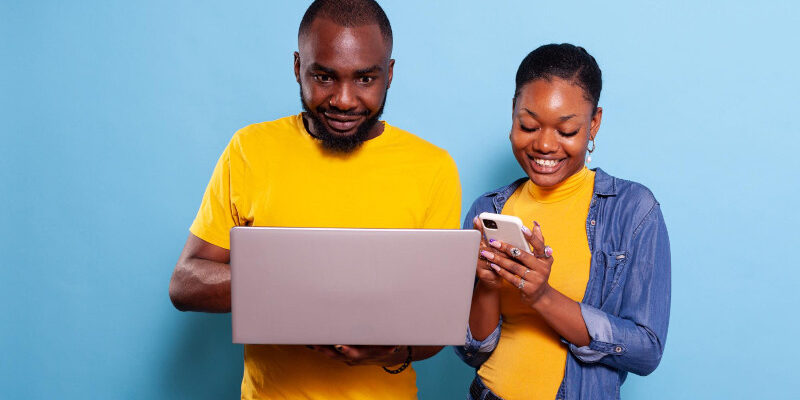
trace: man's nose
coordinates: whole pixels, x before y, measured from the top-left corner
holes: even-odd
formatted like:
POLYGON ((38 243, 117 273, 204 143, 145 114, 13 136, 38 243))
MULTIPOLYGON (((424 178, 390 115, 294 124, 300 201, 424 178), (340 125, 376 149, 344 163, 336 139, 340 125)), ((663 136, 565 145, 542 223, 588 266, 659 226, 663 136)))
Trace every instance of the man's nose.
POLYGON ((329 101, 331 106, 340 110, 347 111, 354 109, 358 106, 354 88, 348 83, 341 83, 329 101))

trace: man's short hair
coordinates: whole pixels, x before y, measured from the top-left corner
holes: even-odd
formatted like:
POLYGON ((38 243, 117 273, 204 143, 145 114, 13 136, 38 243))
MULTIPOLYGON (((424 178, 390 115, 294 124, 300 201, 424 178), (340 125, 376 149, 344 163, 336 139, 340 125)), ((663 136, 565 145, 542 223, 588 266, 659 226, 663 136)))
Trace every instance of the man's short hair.
POLYGON ((298 39, 307 33, 311 25, 316 18, 320 17, 329 19, 338 25, 346 27, 357 27, 374 24, 378 25, 382 35, 391 52, 393 40, 392 29, 388 18, 378 3, 373 0, 315 0, 309 7, 305 13, 301 21, 298 33, 298 39))

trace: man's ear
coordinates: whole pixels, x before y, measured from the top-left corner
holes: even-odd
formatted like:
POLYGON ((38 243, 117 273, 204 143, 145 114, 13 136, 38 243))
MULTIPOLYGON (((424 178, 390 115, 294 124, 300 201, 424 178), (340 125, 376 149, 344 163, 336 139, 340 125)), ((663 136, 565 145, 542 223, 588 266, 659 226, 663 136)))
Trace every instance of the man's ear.
POLYGON ((300 63, 299 52, 295 51, 293 54, 294 58, 294 67, 293 65, 294 70, 294 74, 298 83, 300 83, 300 63))
POLYGON ((393 68, 395 64, 395 60, 394 59, 390 59, 388 63, 388 70, 387 83, 386 88, 388 89, 391 85, 392 80, 393 76, 393 68))

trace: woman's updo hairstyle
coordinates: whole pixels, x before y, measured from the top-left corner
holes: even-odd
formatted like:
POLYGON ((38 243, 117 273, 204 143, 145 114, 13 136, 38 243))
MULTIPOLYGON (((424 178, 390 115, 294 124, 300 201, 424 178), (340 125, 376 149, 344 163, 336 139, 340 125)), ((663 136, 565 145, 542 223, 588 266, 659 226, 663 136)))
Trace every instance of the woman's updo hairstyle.
POLYGON ((516 76, 516 86, 514 100, 518 96, 523 86, 530 82, 540 79, 550 80, 555 77, 570 81, 576 84, 584 90, 586 100, 593 104, 593 109, 596 111, 602 87, 602 76, 601 71, 595 59, 584 48, 566 43, 561 44, 552 44, 544 45, 532 51, 524 58, 519 67, 516 76))

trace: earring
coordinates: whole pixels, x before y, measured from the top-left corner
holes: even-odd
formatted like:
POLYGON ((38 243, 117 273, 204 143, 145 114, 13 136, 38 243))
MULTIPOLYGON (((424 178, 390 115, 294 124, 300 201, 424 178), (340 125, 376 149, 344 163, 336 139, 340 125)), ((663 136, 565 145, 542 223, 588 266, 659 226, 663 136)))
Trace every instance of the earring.
POLYGON ((590 140, 591 144, 591 148, 590 148, 587 146, 588 155, 586 159, 586 164, 591 163, 592 159, 591 157, 591 153, 595 150, 595 143, 594 139, 592 139, 590 140))

